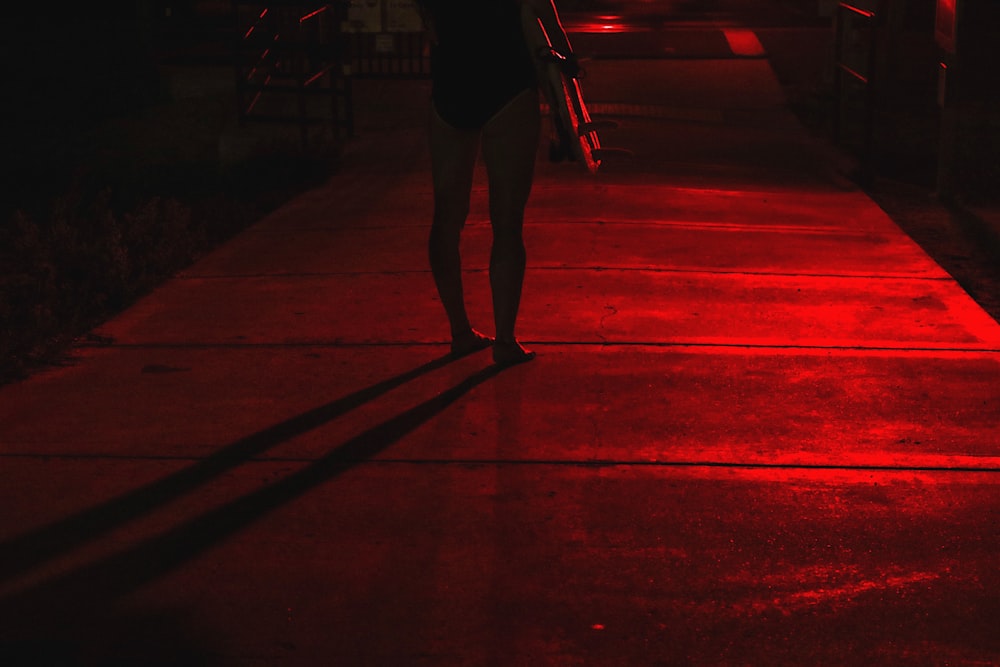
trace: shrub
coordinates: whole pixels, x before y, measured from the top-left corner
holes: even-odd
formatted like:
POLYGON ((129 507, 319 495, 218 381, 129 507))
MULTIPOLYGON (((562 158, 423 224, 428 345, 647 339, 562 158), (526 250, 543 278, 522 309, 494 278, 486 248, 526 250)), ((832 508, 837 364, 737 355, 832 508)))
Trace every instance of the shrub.
POLYGON ((15 212, 0 229, 0 295, 0 380, 15 377, 103 319, 125 307, 162 280, 191 262, 204 247, 205 232, 192 223, 191 208, 175 199, 155 197, 144 200, 129 211, 115 211, 110 190, 104 190, 88 201, 66 195, 56 201, 47 217, 34 217, 22 210, 15 212))

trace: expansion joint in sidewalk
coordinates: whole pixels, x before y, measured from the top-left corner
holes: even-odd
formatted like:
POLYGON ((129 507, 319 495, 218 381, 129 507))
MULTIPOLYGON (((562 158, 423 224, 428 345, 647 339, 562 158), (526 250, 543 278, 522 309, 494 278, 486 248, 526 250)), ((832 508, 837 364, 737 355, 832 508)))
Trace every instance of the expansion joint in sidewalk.
MULTIPOLYGON (((734 351, 817 352, 828 353, 904 354, 987 355, 1000 355, 1000 348, 981 347, 937 346, 903 346, 844 344, 754 343, 750 342, 605 340, 582 341, 578 340, 535 340, 525 339, 523 343, 535 347, 556 348, 560 347, 577 348, 632 348, 643 347, 667 350, 674 349, 693 349, 734 351)), ((237 342, 190 342, 147 341, 143 342, 82 342, 77 345, 77 349, 98 348, 109 348, 138 350, 231 349, 310 349, 314 348, 339 349, 410 348, 446 348, 448 341, 388 341, 366 342, 340 341, 237 342)))
MULTIPOLYGON (((744 461, 600 459, 451 458, 355 458, 345 457, 337 461, 354 465, 387 466, 470 467, 488 466, 493 467, 648 468, 690 468, 754 470, 932 473, 974 473, 990 475, 1000 473, 1000 459, 996 457, 983 457, 981 465, 940 463, 908 464, 843 463, 829 462, 814 463, 798 462, 780 463, 744 461)), ((133 462, 168 462, 199 463, 208 457, 157 455, 130 455, 99 453, 88 454, 50 453, 43 454, 21 453, 0 453, 0 460, 118 461, 133 462)), ((318 460, 314 457, 248 457, 239 464, 293 464, 310 465, 318 460)), ((949 459, 953 457, 931 455, 920 458, 930 461, 936 458, 949 459)))

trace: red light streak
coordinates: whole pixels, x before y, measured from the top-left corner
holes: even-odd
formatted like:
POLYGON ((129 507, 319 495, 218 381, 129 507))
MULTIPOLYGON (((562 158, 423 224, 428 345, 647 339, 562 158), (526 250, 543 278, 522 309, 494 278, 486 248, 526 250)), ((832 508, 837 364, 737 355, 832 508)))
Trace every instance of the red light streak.
POLYGON ((569 32, 614 34, 636 32, 646 32, 648 28, 635 25, 630 25, 624 22, 623 17, 618 15, 603 15, 595 17, 594 21, 567 25, 569 32))
POLYGON ((263 51, 259 57, 257 65, 254 66, 247 75, 246 80, 251 82, 255 77, 257 72, 261 65, 266 59, 269 55, 271 50, 268 48, 263 51))
POLYGON ((268 14, 269 10, 268 8, 264 8, 259 15, 257 22, 246 31, 244 35, 244 39, 248 39, 255 30, 257 26, 264 17, 268 14))
MULTIPOLYGON (((260 99, 263 91, 259 90, 255 95, 253 99, 247 108, 246 113, 249 114, 254 108, 260 99)), ((263 86, 266 86, 271 81, 272 77, 270 74, 265 79, 263 86)))
POLYGON ((329 70, 329 68, 325 68, 319 72, 318 72, 311 77, 306 80, 303 85, 308 86, 312 84, 318 80, 322 79, 329 70))
POLYGON ((323 6, 323 7, 301 17, 299 21, 301 24, 308 20, 318 15, 327 10, 328 6, 323 6))
POLYGON ((627 27, 619 23, 585 23, 574 27, 574 32, 595 33, 623 33, 629 31, 627 27))

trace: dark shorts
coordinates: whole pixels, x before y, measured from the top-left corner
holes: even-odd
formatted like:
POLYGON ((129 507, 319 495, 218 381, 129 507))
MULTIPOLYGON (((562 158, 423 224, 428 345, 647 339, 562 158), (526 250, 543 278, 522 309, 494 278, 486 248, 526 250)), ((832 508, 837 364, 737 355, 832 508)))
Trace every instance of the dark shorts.
POLYGON ((479 130, 520 94, 534 87, 533 83, 514 90, 496 88, 472 92, 467 90, 463 91, 442 92, 435 89, 433 101, 436 112, 448 124, 458 129, 479 130))
POLYGON ((442 0, 435 18, 439 40, 431 50, 431 63, 434 105, 441 119, 459 129, 480 129, 505 106, 525 90, 537 87, 536 67, 524 39, 518 5, 511 0, 442 0))

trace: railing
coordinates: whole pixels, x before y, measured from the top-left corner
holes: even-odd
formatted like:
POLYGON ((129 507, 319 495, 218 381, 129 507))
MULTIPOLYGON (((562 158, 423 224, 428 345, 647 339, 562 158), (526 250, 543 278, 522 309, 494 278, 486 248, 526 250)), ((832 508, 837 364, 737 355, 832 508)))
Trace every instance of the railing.
POLYGON ((385 33, 373 34, 347 33, 343 35, 345 42, 345 63, 349 68, 350 75, 355 77, 402 78, 425 78, 430 76, 428 51, 424 33, 385 33))
POLYGON ((336 0, 333 5, 335 9, 338 51, 341 71, 345 81, 346 99, 346 124, 349 132, 354 133, 355 124, 352 80, 357 79, 421 79, 430 77, 429 46, 420 17, 412 0, 391 0, 372 3, 359 3, 348 0, 336 0))
POLYGON ((353 134, 355 125, 352 81, 358 78, 409 79, 430 77, 429 48, 415 3, 408 0, 362 3, 340 0, 325 3, 289 0, 235 0, 239 39, 237 47, 237 89, 240 122, 294 123, 299 126, 303 148, 308 144, 310 129, 325 125, 353 134))
POLYGON ((326 126, 336 129, 348 126, 349 93, 340 69, 340 59, 336 38, 336 23, 331 4, 276 0, 251 2, 235 1, 239 42, 236 48, 236 83, 240 123, 255 122, 294 124, 298 126, 303 149, 308 143, 310 129, 326 126))
POLYGON ((430 76, 429 48, 415 3, 411 1, 397 0, 387 2, 367 3, 363 6, 344 0, 337 0, 338 27, 342 58, 345 70, 350 76, 358 78, 425 78, 430 76))
POLYGON ((858 155, 860 162, 860 179, 864 182, 870 182, 874 176, 876 107, 877 102, 876 65, 878 38, 877 31, 880 12, 858 7, 847 2, 839 2, 835 13, 833 140, 838 145, 853 149, 858 155), (851 94, 859 90, 861 95, 851 94))

